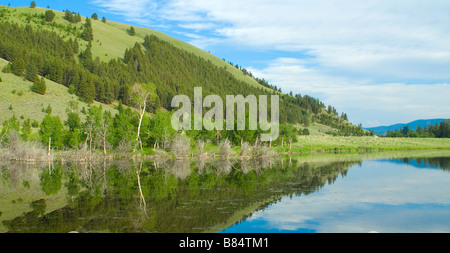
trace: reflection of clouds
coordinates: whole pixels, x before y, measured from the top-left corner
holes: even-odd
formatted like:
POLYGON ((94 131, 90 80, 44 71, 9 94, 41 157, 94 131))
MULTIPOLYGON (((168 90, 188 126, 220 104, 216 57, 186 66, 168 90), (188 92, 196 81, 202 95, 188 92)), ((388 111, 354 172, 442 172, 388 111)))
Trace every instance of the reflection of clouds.
POLYGON ((295 230, 302 228, 314 229, 320 232, 359 232, 366 233, 370 231, 389 232, 449 232, 450 222, 449 218, 450 198, 447 193, 450 192, 449 175, 439 170, 418 170, 407 165, 381 163, 376 161, 363 162, 363 167, 352 167, 349 171, 346 178, 337 181, 310 195, 292 198, 286 198, 262 212, 255 213, 249 221, 265 220, 267 224, 263 226, 268 229, 295 230))

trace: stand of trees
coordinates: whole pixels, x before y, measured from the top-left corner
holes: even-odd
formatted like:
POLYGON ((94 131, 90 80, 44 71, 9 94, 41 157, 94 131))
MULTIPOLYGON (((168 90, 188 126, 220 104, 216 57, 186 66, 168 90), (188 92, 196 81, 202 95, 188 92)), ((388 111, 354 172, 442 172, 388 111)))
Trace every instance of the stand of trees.
MULTIPOLYGON (((87 108, 80 109, 77 101, 70 101, 66 110, 68 120, 62 121, 60 117, 52 114, 52 110, 50 106, 44 111, 46 115, 41 123, 24 118, 22 122, 15 116, 4 122, 0 129, 1 144, 8 143, 9 132, 13 131, 18 132, 24 141, 32 140, 39 141, 51 150, 62 150, 81 149, 90 153, 96 150, 101 151, 106 155, 110 150, 116 150, 119 154, 132 152, 137 150, 146 152, 150 149, 156 149, 171 151, 171 143, 180 136, 185 136, 194 147, 200 142, 205 143, 209 142, 219 145, 226 141, 235 146, 241 146, 245 143, 251 145, 258 144, 259 135, 263 132, 259 130, 243 130, 224 131, 210 130, 177 132, 171 126, 172 113, 163 109, 156 110, 154 114, 142 114, 131 108, 119 103, 118 107, 118 113, 114 114, 100 106, 91 105, 87 108), (37 134, 32 134, 32 128, 38 129, 37 134)), ((309 129, 298 129, 290 124, 282 124, 280 127, 279 138, 265 145, 289 147, 296 142, 299 135, 309 135, 309 129)))
POLYGON ((76 23, 81 22, 81 15, 79 13, 71 12, 68 10, 66 10, 65 13, 64 18, 70 22, 72 23, 76 23))

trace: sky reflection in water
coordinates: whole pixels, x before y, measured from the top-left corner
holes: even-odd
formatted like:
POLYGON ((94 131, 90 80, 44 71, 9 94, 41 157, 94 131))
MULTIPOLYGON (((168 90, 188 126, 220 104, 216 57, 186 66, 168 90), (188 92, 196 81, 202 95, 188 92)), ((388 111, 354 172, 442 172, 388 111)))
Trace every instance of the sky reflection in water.
POLYGON ((439 169, 436 165, 428 165, 423 162, 412 159, 408 161, 409 165, 400 160, 369 160, 350 168, 344 178, 340 177, 333 183, 327 185, 318 191, 306 196, 284 197, 281 201, 253 214, 251 218, 237 225, 232 226, 221 232, 243 232, 252 233, 256 232, 283 233, 293 232, 298 233, 348 233, 364 233, 375 231, 383 233, 450 232, 450 183, 450 172, 439 169))

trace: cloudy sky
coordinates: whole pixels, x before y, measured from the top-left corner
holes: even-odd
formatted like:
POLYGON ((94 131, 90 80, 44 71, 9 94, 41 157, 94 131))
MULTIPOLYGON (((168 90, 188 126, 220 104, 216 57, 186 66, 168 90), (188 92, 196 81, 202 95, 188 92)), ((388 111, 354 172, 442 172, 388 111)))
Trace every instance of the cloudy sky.
MULTIPOLYGON (((254 0, 197 0, 191 1, 169 0, 140 0, 134 1, 114 0, 48 1, 36 1, 37 5, 58 10, 69 9, 79 12, 86 17, 94 12, 111 20, 155 29, 187 42, 250 70, 255 76, 266 79, 286 92, 308 94, 336 107, 339 112, 345 111, 354 124, 362 123, 366 127, 410 122, 417 119, 450 118, 450 14, 450 0, 419 1, 413 0, 326 0, 294 0, 276 1, 254 0)), ((13 6, 29 5, 29 1, 11 1, 13 6)))

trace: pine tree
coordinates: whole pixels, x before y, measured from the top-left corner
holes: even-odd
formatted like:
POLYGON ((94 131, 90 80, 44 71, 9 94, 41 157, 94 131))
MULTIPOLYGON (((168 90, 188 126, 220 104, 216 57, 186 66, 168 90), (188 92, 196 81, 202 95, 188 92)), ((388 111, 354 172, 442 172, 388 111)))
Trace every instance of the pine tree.
POLYGON ((26 120, 25 120, 22 126, 22 133, 25 141, 28 141, 29 139, 29 137, 31 133, 31 119, 29 118, 26 120))
POLYGON ((34 1, 32 1, 30 5, 30 8, 35 8, 36 6, 36 2, 34 1))
POLYGON ((90 18, 86 18, 86 23, 84 25, 84 30, 82 34, 82 38, 86 41, 92 41, 94 37, 93 32, 91 19, 90 18))
POLYGON ((24 76, 27 80, 31 81, 35 81, 38 77, 38 70, 36 66, 34 64, 30 63, 27 67, 25 71, 25 76, 24 76))
POLYGON ((25 63, 23 59, 22 58, 18 58, 12 63, 12 67, 11 68, 12 73, 18 76, 22 76, 25 70, 25 63))
POLYGON ((98 20, 98 15, 95 13, 93 13, 91 17, 93 20, 98 20))
POLYGON ((103 24, 104 23, 106 23, 106 18, 104 16, 102 19, 103 24))
POLYGON ((134 28, 132 25, 127 31, 130 36, 135 36, 136 33, 134 28))
POLYGON ((10 63, 8 63, 2 70, 3 73, 11 73, 12 71, 12 64, 10 63))
POLYGON ((53 11, 49 10, 48 9, 45 13, 45 20, 48 22, 52 22, 54 20, 55 14, 53 11))
POLYGON ((423 130, 420 124, 419 123, 416 129, 416 132, 419 133, 421 133, 423 130))
POLYGON ((77 54, 79 53, 79 44, 78 39, 75 39, 72 43, 72 48, 74 53, 77 54))

